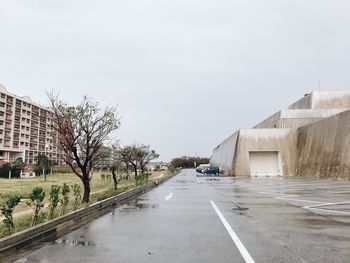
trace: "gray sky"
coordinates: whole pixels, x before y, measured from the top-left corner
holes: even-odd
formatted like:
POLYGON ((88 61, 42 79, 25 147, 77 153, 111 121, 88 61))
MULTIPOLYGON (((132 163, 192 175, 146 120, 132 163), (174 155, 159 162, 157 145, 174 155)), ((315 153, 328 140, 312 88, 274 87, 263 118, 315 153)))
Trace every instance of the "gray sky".
POLYGON ((118 105, 122 118, 122 127, 116 134, 123 144, 136 142, 149 144, 160 153, 162 160, 169 160, 173 157, 187 155, 209 156, 214 147, 238 128, 248 128, 312 90, 318 89, 318 79, 321 79, 321 90, 348 89, 350 82, 350 1, 294 0, 211 0, 178 0, 174 1, 156 0, 101 0, 97 1, 85 0, 41 0, 0 0, 0 83, 6 86, 9 91, 19 95, 30 95, 34 101, 47 104, 45 89, 59 91, 62 98, 71 103, 78 103, 84 94, 96 98, 101 104, 118 105))

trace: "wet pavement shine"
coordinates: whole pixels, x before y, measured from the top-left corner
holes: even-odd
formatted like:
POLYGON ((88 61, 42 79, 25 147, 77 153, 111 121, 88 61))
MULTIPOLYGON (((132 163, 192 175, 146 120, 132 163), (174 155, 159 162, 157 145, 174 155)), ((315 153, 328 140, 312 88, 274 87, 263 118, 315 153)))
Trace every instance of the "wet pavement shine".
POLYGON ((261 178, 197 177, 194 170, 184 170, 179 174, 130 203, 117 207, 114 211, 63 237, 50 243, 41 244, 21 258, 12 260, 17 263, 38 262, 160 262, 164 263, 181 262, 310 262, 350 262, 350 182, 342 181, 290 178, 261 178))

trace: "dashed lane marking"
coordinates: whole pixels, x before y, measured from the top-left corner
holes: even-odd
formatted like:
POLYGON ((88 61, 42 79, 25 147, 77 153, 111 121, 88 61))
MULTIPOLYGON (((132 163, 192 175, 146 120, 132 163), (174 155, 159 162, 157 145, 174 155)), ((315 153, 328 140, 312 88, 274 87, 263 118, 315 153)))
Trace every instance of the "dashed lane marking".
POLYGON ((165 197, 165 201, 167 201, 171 199, 173 197, 173 193, 171 193, 165 197))

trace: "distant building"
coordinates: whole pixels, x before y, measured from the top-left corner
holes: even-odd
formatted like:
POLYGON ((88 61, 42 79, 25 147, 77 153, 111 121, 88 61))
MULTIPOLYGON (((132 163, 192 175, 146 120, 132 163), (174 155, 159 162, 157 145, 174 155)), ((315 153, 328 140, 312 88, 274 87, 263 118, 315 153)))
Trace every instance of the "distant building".
POLYGON ((160 161, 158 162, 152 162, 148 163, 146 167, 148 171, 164 171, 168 170, 168 163, 166 162, 160 161))
POLYGON ((99 153, 100 157, 97 162, 95 166, 95 168, 102 170, 107 170, 109 169, 118 162, 118 147, 113 145, 106 144, 102 146, 99 153))
POLYGON ((4 86, 0 85, 0 161, 5 162, 10 162, 20 157, 28 164, 32 164, 35 163, 35 159, 38 154, 44 154, 61 165, 63 155, 57 139, 58 138, 57 134, 52 128, 53 112, 46 108, 34 102, 28 97, 21 97, 8 92, 4 86))
POLYGON ((294 176, 292 175, 341 178, 350 178, 350 91, 315 91, 305 96, 285 109, 274 114, 251 129, 240 129, 214 148, 210 162, 213 165, 219 166, 226 174, 236 176, 274 176, 279 175, 294 176))

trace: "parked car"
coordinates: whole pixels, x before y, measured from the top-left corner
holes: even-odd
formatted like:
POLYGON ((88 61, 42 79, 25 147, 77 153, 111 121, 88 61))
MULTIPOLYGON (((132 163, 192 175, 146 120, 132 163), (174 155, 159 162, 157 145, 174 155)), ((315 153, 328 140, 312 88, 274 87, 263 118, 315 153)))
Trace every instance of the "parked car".
POLYGON ((204 172, 202 171, 208 167, 210 167, 210 164, 201 164, 196 168, 196 172, 200 173, 204 172))
POLYGON ((206 168, 202 171, 203 174, 208 175, 219 175, 220 173, 219 167, 215 167, 211 166, 206 168))

